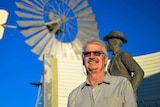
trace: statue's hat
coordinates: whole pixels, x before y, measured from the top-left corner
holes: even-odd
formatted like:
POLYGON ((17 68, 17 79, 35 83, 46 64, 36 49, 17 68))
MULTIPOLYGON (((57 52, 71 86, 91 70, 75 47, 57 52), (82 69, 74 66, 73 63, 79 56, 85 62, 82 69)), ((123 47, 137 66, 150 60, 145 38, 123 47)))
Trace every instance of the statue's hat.
POLYGON ((123 43, 127 43, 128 42, 126 38, 125 38, 123 33, 119 31, 111 31, 111 32, 103 38, 105 39, 103 40, 108 41, 108 39, 114 38, 118 38, 118 39, 122 40, 123 43))

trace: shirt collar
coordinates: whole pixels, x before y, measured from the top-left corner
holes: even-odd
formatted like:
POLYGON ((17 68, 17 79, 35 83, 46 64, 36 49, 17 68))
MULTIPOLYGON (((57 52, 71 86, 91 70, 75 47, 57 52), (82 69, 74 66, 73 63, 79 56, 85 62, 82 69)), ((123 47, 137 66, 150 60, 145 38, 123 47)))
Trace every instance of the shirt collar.
POLYGON ((116 51, 118 52, 112 53, 112 55, 117 55, 121 50, 116 51))
MULTIPOLYGON (((104 83, 110 85, 111 83, 110 75, 106 73, 106 74, 102 82, 98 84, 104 83)), ((88 81, 87 79, 82 86, 82 88, 80 89, 82 89, 86 86, 91 86, 88 81)))

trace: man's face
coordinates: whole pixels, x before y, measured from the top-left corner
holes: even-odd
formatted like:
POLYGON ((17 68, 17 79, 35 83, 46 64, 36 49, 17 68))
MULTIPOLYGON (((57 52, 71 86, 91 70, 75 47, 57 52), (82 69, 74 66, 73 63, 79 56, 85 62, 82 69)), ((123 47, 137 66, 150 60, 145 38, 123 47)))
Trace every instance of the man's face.
POLYGON ((104 70, 105 66, 107 63, 107 56, 105 56, 103 51, 102 50, 101 46, 94 44, 91 44, 87 45, 87 46, 84 53, 83 52, 84 57, 84 61, 86 69, 88 72, 89 73, 99 72, 103 70, 104 70))
POLYGON ((110 39, 108 39, 107 50, 109 51, 113 51, 114 48, 116 44, 116 39, 112 38, 110 39))

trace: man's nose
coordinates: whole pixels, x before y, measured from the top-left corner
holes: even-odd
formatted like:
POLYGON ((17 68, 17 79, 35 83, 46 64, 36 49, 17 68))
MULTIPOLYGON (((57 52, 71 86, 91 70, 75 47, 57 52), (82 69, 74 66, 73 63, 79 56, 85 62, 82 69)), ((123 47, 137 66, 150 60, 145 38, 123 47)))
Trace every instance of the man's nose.
POLYGON ((95 57, 94 53, 91 52, 90 57, 90 58, 94 58, 95 57))

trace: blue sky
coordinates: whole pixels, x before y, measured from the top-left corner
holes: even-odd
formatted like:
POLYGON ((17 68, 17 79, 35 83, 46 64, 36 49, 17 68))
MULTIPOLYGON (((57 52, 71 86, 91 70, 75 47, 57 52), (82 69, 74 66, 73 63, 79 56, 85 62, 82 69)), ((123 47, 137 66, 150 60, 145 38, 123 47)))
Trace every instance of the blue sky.
MULTIPOLYGON (((159 44, 160 38, 160 0, 88 0, 89 3, 93 11, 96 15, 96 21, 98 22, 99 36, 101 40, 107 34, 112 30, 119 30, 123 32, 129 43, 123 45, 123 49, 128 51, 134 56, 143 55, 160 51, 160 42, 159 44)), ((26 38, 22 35, 18 29, 11 29, 7 28, 9 29, 5 29, 4 35, 2 40, 0 40, 0 58, 1 56, 0 65, 0 72, 1 76, 0 81, 1 88, 0 89, 0 97, 1 107, 34 107, 37 95, 38 88, 34 86, 30 85, 30 82, 39 82, 42 73, 43 67, 43 62, 37 60, 38 56, 31 52, 31 47, 24 42, 26 38)), ((13 25, 17 25, 16 20, 17 22, 18 18, 14 12, 17 8, 15 4, 15 0, 1 0, 0 9, 4 9, 8 11, 9 15, 8 20, 6 24, 13 25)))

